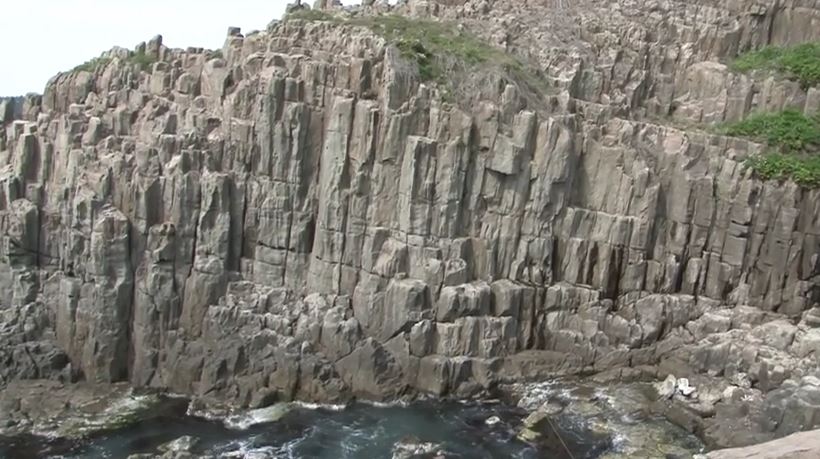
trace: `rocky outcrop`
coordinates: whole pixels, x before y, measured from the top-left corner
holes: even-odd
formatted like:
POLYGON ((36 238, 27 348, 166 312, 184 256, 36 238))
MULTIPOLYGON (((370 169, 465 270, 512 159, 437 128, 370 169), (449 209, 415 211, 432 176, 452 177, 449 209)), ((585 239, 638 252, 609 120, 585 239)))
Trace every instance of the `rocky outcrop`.
POLYGON ((657 1, 529 0, 514 2, 499 0, 431 0, 410 2, 412 13, 437 15, 476 25, 474 29, 496 45, 531 58, 541 66, 551 84, 568 91, 571 97, 609 106, 618 116, 673 119, 685 123, 706 123, 741 119, 751 110, 772 111, 791 108, 812 113, 820 109, 820 88, 802 88, 798 82, 784 82, 767 74, 755 78, 734 74, 724 64, 740 52, 768 45, 790 45, 818 39, 819 7, 816 0, 781 0, 773 2, 750 0, 698 0, 687 2, 672 0, 657 1))
MULTIPOLYGON (((164 398, 158 394, 137 393, 126 383, 103 385, 83 383, 67 384, 44 380, 23 380, 10 382, 0 394, 0 430, 5 439, 30 434, 67 440, 77 440, 93 434, 125 427, 136 421, 153 419, 185 412, 186 400, 164 398)), ((12 457, 18 457, 15 453, 2 451, 12 457)), ((37 455, 48 456, 47 452, 43 451, 37 455)))
POLYGON ((764 459, 768 458, 775 459, 808 459, 820 456, 820 432, 816 431, 810 431, 793 434, 783 438, 750 447, 722 450, 712 452, 705 456, 710 459, 734 459, 749 458, 764 459))
MULTIPOLYGON (((401 53, 369 29, 340 21, 285 20, 246 36, 232 28, 221 51, 167 49, 159 36, 136 50, 153 64, 145 68, 128 50, 113 49, 93 67, 57 75, 31 109, 4 111, 0 134, 0 291, 0 384, 19 378, 83 379, 96 382, 126 381, 246 406, 262 406, 276 399, 345 400, 353 396, 385 400, 416 392, 468 396, 492 390, 500 383, 581 373, 707 375, 744 381, 762 397, 799 386, 816 372, 819 340, 815 317, 820 269, 820 191, 755 178, 742 162, 763 146, 683 126, 745 117, 754 111, 793 107, 812 112, 820 95, 785 79, 733 75, 722 61, 749 47, 819 38, 820 7, 810 2, 706 1, 484 2, 406 2, 392 11, 414 17, 456 18, 500 47, 525 56, 552 89, 540 95, 513 73, 476 72, 459 80, 472 99, 451 103, 440 85, 425 83, 401 53)), ((819 417, 801 422, 778 422, 767 431, 782 434, 815 426, 819 417)), ((391 9, 380 2, 358 14, 391 9)))

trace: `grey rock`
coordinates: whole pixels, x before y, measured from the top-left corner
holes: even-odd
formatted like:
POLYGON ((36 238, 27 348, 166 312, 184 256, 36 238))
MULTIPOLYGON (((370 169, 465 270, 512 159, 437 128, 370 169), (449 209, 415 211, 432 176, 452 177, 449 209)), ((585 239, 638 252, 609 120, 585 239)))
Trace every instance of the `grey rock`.
MULTIPOLYGON (((812 113, 820 100, 817 89, 766 74, 737 75, 725 63, 747 49, 820 39, 818 10, 808 3, 699 0, 694 3, 578 0, 574 2, 415 1, 393 6, 378 2, 339 15, 394 13, 456 22, 488 43, 526 56, 537 72, 471 71, 444 84, 421 81, 413 63, 369 29, 325 21, 277 21, 258 34, 230 28, 221 52, 171 48, 159 36, 136 47, 157 61, 149 70, 128 63, 135 50, 113 48, 99 68, 66 72, 51 79, 42 95, 0 100, 0 290, 0 385, 19 379, 83 380, 161 388, 239 407, 258 406, 273 400, 343 401, 354 396, 385 400, 410 392, 463 395, 491 390, 496 384, 592 372, 611 378, 670 374, 689 379, 701 395, 707 390, 696 376, 739 382, 738 396, 758 391, 761 417, 733 401, 710 401, 692 413, 715 411, 715 420, 745 419, 751 427, 733 439, 718 427, 704 426, 708 436, 741 442, 757 433, 782 435, 815 424, 816 393, 800 379, 814 373, 820 361, 820 331, 815 328, 820 192, 791 182, 761 181, 741 165, 765 146, 692 126, 744 119, 753 113, 791 108, 812 113)), ((336 2, 319 1, 317 8, 340 10, 336 2)))
POLYGON ((677 389, 677 381, 674 375, 669 375, 664 381, 656 384, 655 387, 659 398, 664 399, 668 399, 672 397, 675 393, 677 389))
POLYGON ((440 445, 428 442, 422 442, 414 438, 406 438, 394 445, 392 453, 392 459, 411 459, 434 458, 445 458, 449 456, 440 445))
POLYGON ((437 307, 436 320, 440 322, 451 322, 458 318, 469 316, 486 316, 490 314, 491 289, 486 283, 478 283, 476 284, 466 284, 453 287, 446 287, 442 289, 437 307))
POLYGON ((175 452, 173 453, 190 452, 199 443, 199 439, 195 437, 186 435, 176 439, 168 443, 162 445, 157 448, 163 452, 175 452))
POLYGON ((786 437, 759 444, 754 446, 713 451, 705 455, 709 459, 737 459, 753 457, 763 459, 809 459, 817 457, 820 453, 820 431, 814 430, 806 432, 796 433, 786 437))
POLYGON ((368 399, 393 399, 401 395, 404 389, 402 369, 393 355, 373 339, 368 339, 350 354, 336 362, 336 367, 343 380, 353 389, 354 395, 368 399))

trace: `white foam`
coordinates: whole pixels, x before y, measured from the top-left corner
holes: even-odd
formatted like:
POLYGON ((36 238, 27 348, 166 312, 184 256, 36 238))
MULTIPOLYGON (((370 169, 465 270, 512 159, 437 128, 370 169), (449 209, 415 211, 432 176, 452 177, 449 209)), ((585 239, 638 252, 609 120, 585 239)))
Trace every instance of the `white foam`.
POLYGON ((621 433, 616 432, 611 436, 612 448, 615 452, 624 452, 625 448, 629 443, 629 439, 626 435, 621 433))
POLYGON ((129 394, 117 400, 105 409, 103 413, 110 414, 123 414, 132 413, 146 408, 152 404, 158 402, 158 397, 153 395, 137 395, 129 394))
POLYGON ((91 414, 80 414, 66 418, 61 417, 51 419, 32 428, 33 433, 50 438, 82 436, 92 432, 110 428, 122 427, 132 422, 134 418, 145 412, 151 407, 156 405, 160 400, 157 395, 134 395, 131 391, 115 399, 100 412, 91 414))
POLYGON ((348 407, 346 405, 338 404, 323 404, 311 403, 298 401, 291 404, 295 407, 310 410, 317 410, 322 409, 332 411, 342 411, 348 407))
POLYGON ((201 418, 211 421, 217 421, 221 420, 225 417, 224 414, 219 412, 210 410, 206 408, 197 408, 193 403, 189 403, 188 407, 186 411, 186 415, 189 416, 201 418))
POLYGON ((493 426, 501 422, 501 419, 497 416, 492 416, 485 420, 485 424, 489 426, 493 426))
POLYGON ((382 408, 401 407, 403 408, 408 406, 408 402, 400 400, 389 402, 381 402, 365 400, 361 400, 360 403, 366 405, 378 408, 382 408))
POLYGON ((273 457, 280 457, 276 454, 280 451, 276 448, 271 446, 257 447, 252 447, 249 441, 238 443, 238 449, 227 452, 220 453, 220 457, 226 458, 247 459, 267 459, 273 457))
POLYGON ((556 390, 557 381, 552 380, 542 382, 522 385, 518 387, 523 393, 518 402, 518 407, 526 409, 533 410, 547 401, 555 395, 566 397, 569 392, 567 389, 556 390))
POLYGON ((223 423, 227 428, 237 430, 245 430, 255 425, 276 421, 282 418, 291 408, 290 404, 284 403, 278 403, 268 407, 252 410, 245 413, 230 416, 224 419, 223 423))

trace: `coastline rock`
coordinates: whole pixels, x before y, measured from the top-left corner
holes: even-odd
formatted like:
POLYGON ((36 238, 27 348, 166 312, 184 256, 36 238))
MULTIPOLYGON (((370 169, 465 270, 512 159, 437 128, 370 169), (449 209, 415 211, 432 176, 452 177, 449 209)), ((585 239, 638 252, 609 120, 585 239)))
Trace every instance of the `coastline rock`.
POLYGON ((655 389, 652 384, 644 382, 614 383, 599 386, 572 379, 544 384, 517 384, 508 389, 512 397, 519 399, 518 406, 531 412, 522 424, 518 438, 529 443, 536 444, 555 457, 569 457, 566 446, 570 453, 582 450, 576 442, 581 434, 587 451, 597 451, 601 458, 653 458, 666 455, 673 457, 689 457, 703 448, 697 438, 674 424, 661 419, 654 413, 655 389))
MULTIPOLYGON (((422 393, 467 397, 490 393, 500 384, 584 374, 613 378, 674 377, 660 388, 664 401, 686 407, 676 421, 720 447, 787 434, 817 425, 820 393, 808 376, 817 376, 820 339, 816 316, 820 267, 820 192, 789 181, 762 180, 742 165, 766 146, 699 127, 789 108, 813 114, 820 100, 817 89, 771 75, 734 73, 727 63, 741 51, 820 39, 820 10, 813 1, 559 1, 409 0, 394 6, 380 2, 350 9, 331 1, 318 1, 317 9, 331 9, 335 20, 286 18, 255 34, 230 28, 222 50, 171 49, 158 36, 134 50, 114 48, 93 64, 54 76, 41 96, 0 100, 0 291, 0 390, 15 392, 14 381, 38 379, 103 384, 119 383, 179 393, 235 408, 260 407, 275 399, 341 403, 356 397, 381 400, 422 393), (431 20, 453 21, 483 42, 479 67, 449 68, 441 81, 431 81, 417 62, 370 27, 343 18, 382 12, 401 14, 411 26, 431 20), (719 401, 700 380, 732 382, 735 386, 719 401), (134 65, 134 56, 147 56, 152 65, 134 65), (728 420, 743 428, 727 434, 728 420)), ((578 410, 602 410, 589 398, 578 410)))
POLYGON ((413 438, 406 438, 394 445, 392 459, 443 459, 449 456, 438 444, 427 442, 421 442, 413 438))
POLYGON ((654 385, 660 399, 668 399, 672 397, 675 393, 677 389, 677 381, 674 375, 669 375, 665 380, 661 382, 654 385))
POLYGON ((744 458, 767 459, 812 459, 820 456, 820 431, 799 432, 779 439, 761 443, 753 446, 713 451, 705 456, 709 459, 740 459, 744 458))
POLYGON ((13 382, 0 393, 0 435, 11 436, 34 432, 43 435, 66 439, 79 439, 104 430, 111 430, 126 426, 137 421, 148 419, 182 408, 183 402, 149 393, 136 393, 126 384, 103 385, 79 384, 65 384, 46 380, 13 382))
POLYGON ((186 435, 181 437, 166 444, 160 446, 157 450, 164 452, 173 452, 175 453, 186 452, 190 453, 193 448, 199 443, 199 439, 195 437, 186 435))

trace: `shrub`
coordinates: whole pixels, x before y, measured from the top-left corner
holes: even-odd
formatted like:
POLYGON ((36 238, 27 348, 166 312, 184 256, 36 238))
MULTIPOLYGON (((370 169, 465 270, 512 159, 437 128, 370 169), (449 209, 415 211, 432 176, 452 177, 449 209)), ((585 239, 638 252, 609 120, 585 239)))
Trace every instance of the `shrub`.
POLYGON ((72 70, 78 72, 83 71, 94 73, 96 70, 105 66, 112 60, 107 57, 97 57, 78 65, 72 70))
MULTIPOLYGON (((125 61, 126 63, 138 66, 141 71, 149 71, 154 63, 158 60, 142 51, 132 53, 125 61)), ((79 71, 94 72, 110 63, 113 59, 109 57, 97 57, 75 67, 72 71, 79 71)))
POLYGON ((799 185, 811 188, 820 187, 820 156, 813 155, 784 154, 773 152, 763 154, 747 159, 746 165, 751 168, 757 176, 765 180, 783 180, 790 179, 799 185))
POLYGON ((284 17, 285 21, 293 19, 311 21, 338 21, 337 17, 326 11, 318 9, 298 9, 288 13, 284 17))
POLYGON ((147 54, 143 51, 139 51, 131 55, 127 60, 128 63, 138 66, 141 71, 146 71, 150 70, 152 66, 157 60, 156 58, 147 54))
POLYGON ((530 72, 524 64, 512 55, 491 46, 478 37, 460 28, 454 23, 404 17, 399 15, 349 16, 335 15, 321 10, 299 10, 288 14, 284 20, 298 19, 303 20, 329 22, 365 27, 385 39, 399 50, 404 58, 416 64, 422 81, 433 81, 445 85, 447 73, 455 66, 462 66, 469 70, 481 65, 499 67, 532 85, 544 89, 545 83, 534 72, 530 72))
POLYGON ((397 15, 385 15, 349 19, 348 23, 366 27, 384 38, 399 49, 403 57, 415 62, 418 66, 422 80, 443 82, 448 66, 455 62, 472 68, 483 63, 510 67, 520 69, 524 67, 514 57, 489 45, 470 33, 459 29, 456 24, 419 19, 413 19, 397 15))
POLYGON ((724 126, 722 130, 726 135, 752 138, 766 143, 773 149, 765 153, 749 158, 746 163, 757 176, 765 180, 783 180, 790 179, 805 187, 820 187, 820 134, 820 114, 808 117, 794 110, 787 110, 782 112, 753 115, 742 121, 724 126))
POLYGON ((820 42, 810 42, 790 47, 777 47, 771 46, 742 54, 733 61, 732 68, 738 71, 744 72, 761 69, 768 69, 777 71, 785 74, 789 77, 798 80, 804 88, 820 85, 820 42))
POLYGON ((746 137, 765 142, 770 145, 778 148, 783 152, 797 152, 817 148, 820 144, 820 113, 810 118, 795 110, 787 110, 779 113, 768 113, 753 115, 740 122, 727 125, 722 129, 724 133, 731 136, 746 137))

